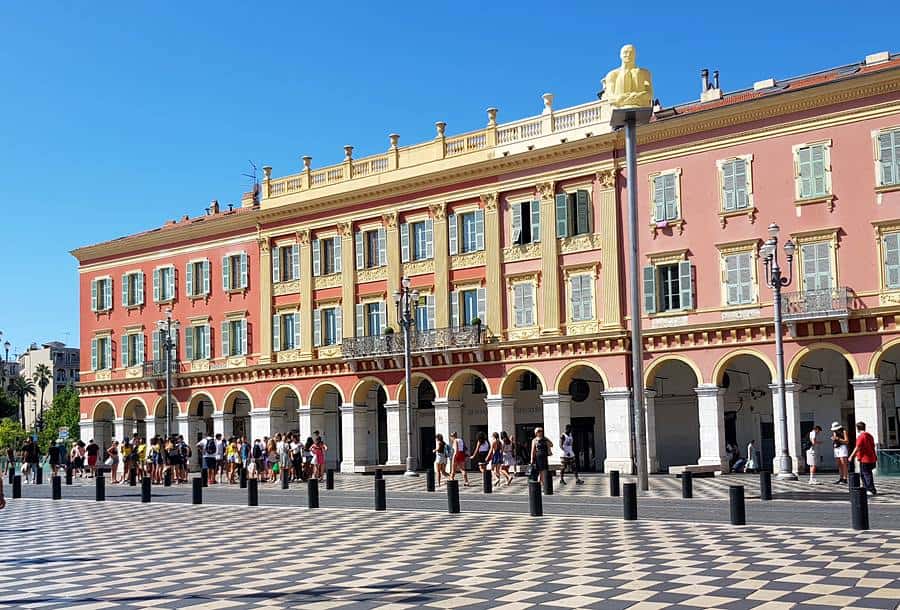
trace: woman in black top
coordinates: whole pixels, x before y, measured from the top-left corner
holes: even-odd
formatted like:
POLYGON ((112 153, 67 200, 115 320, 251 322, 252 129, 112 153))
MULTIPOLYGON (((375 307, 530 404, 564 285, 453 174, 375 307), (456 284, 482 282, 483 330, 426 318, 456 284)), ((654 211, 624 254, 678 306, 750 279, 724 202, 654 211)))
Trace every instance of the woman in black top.
POLYGON ((531 454, 531 461, 533 472, 537 472, 537 478, 542 484, 544 479, 545 473, 549 467, 548 459, 552 452, 553 445, 551 441, 544 437, 543 428, 537 427, 535 430, 535 437, 532 441, 531 454))

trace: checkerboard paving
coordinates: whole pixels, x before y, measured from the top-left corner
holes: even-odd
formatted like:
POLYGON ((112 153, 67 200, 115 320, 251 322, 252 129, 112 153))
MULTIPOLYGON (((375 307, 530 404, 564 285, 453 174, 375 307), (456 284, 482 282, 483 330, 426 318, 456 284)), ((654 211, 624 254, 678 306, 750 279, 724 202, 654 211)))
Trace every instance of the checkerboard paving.
POLYGON ((95 502, 82 501, 15 500, 0 516, 0 608, 132 609, 173 608, 201 609, 350 608, 604 608, 664 609, 669 608, 773 609, 808 608, 896 608, 900 599, 900 535, 882 531, 856 533, 835 530, 748 526, 736 527, 686 523, 505 515, 329 510, 306 511, 294 508, 106 503, 100 513, 95 502))

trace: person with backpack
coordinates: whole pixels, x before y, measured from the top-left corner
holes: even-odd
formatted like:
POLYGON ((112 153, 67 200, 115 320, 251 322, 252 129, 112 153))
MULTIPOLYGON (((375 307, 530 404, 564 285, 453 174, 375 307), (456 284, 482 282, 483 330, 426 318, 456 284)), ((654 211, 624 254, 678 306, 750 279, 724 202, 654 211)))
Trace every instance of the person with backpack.
POLYGON ((251 460, 248 465, 248 475, 252 478, 262 478, 264 474, 264 450, 260 439, 255 439, 251 451, 251 460))
POLYGON ((544 437, 544 432, 542 427, 535 427, 535 436, 532 441, 531 452, 532 478, 542 483, 549 468, 549 457, 552 453, 553 444, 550 440, 544 437))
POLYGON ((197 443, 198 450, 202 458, 203 467, 207 472, 207 480, 208 484, 214 484, 217 464, 216 457, 216 441, 211 435, 207 434, 204 439, 197 443))
POLYGON ((181 465, 178 472, 178 481, 182 483, 187 483, 190 469, 190 459, 192 455, 191 449, 181 434, 177 438, 176 446, 181 457, 181 465))

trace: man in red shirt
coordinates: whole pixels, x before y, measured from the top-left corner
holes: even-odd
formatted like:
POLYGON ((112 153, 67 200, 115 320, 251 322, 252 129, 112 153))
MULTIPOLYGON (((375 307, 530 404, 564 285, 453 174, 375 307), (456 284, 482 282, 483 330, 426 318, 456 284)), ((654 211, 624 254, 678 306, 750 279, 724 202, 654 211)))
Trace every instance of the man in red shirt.
POLYGON ((857 433, 855 447, 848 459, 852 461, 856 456, 860 464, 860 472, 863 485, 868 491, 870 495, 876 495, 873 474, 877 459, 874 440, 871 434, 865 431, 866 426, 864 422, 856 422, 857 433))

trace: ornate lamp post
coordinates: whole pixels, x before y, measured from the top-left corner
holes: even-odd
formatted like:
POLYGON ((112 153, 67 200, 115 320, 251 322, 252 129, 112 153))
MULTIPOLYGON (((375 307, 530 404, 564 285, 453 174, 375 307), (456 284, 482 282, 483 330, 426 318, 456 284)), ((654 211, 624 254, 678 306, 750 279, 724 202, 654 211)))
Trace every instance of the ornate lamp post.
MULTIPOLYGON (((8 377, 10 376, 9 363, 9 351, 11 347, 11 343, 7 340, 3 345, 5 350, 5 354, 3 376, 3 390, 6 390, 8 387, 8 377)), ((0 332, 0 337, 2 337, 2 332, 0 332)))
POLYGON ((172 355, 172 351, 175 345, 173 338, 173 332, 177 332, 179 326, 179 322, 172 319, 172 312, 170 308, 166 310, 166 318, 157 322, 157 327, 160 334, 160 346, 164 351, 165 375, 166 412, 165 435, 167 439, 171 434, 171 410, 172 404, 171 393, 172 379, 171 381, 172 355))
POLYGON ((789 445, 785 388, 785 379, 782 328, 782 288, 788 286, 792 280, 792 261, 796 246, 790 239, 785 242, 783 247, 786 257, 786 264, 788 268, 788 277, 783 277, 778 257, 778 237, 780 229, 777 224, 773 223, 768 226, 769 238, 761 248, 760 253, 763 258, 766 274, 766 283, 774 290, 774 316, 776 351, 777 384, 779 396, 779 407, 778 414, 783 442, 781 454, 778 461, 778 471, 776 478, 780 480, 796 480, 797 476, 793 473, 791 456, 788 449, 789 445))
POLYGON ((415 459, 412 454, 412 437, 411 414, 412 396, 411 373, 411 333, 415 320, 415 310, 419 297, 419 291, 414 289, 410 290, 410 281, 408 277, 402 277, 401 290, 395 290, 393 294, 398 312, 398 320, 404 330, 404 364, 406 395, 406 423, 407 441, 406 476, 418 476, 415 470, 415 459))

